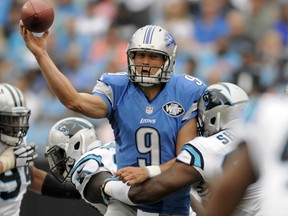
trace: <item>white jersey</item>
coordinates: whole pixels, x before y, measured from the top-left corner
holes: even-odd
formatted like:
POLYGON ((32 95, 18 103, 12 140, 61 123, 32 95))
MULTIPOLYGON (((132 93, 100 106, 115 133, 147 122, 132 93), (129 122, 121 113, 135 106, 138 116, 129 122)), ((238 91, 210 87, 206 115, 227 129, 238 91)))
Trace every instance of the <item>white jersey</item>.
POLYGON ((247 110, 246 123, 247 123, 244 128, 243 138, 246 140, 251 159, 255 168, 255 171, 259 173, 260 180, 262 179, 264 186, 263 212, 265 212, 265 216, 275 215, 280 216, 288 215, 288 103, 284 98, 276 97, 271 95, 265 94, 256 103, 252 103, 251 109, 247 110))
MULTIPOLYGON (((20 210, 21 204, 23 197, 27 190, 28 185, 30 185, 31 181, 29 173, 29 168, 30 167, 26 166, 25 167, 15 168, 11 170, 9 170, 1 174, 0 175, 0 215, 3 216, 19 216, 20 214, 20 210)), ((0 148, 1 154, 7 146, 8 145, 0 144, 0 148)))
POLYGON ((213 135, 209 137, 197 137, 185 145, 183 146, 182 150, 176 159, 181 162, 192 165, 202 176, 204 180, 208 183, 214 180, 216 176, 222 174, 222 168, 225 158, 226 157, 235 150, 236 146, 236 142, 234 142, 236 138, 235 133, 229 130, 225 130, 213 135))
MULTIPOLYGON (((184 145, 181 151, 176 160, 192 166, 200 173, 206 183, 212 183, 215 178, 223 173, 223 165, 225 161, 225 158, 229 156, 235 150, 237 146, 237 142, 238 138, 234 132, 230 130, 225 130, 213 135, 209 137, 197 137, 188 143, 184 145)), ((260 205, 261 185, 259 181, 253 185, 250 186, 246 193, 246 194, 234 215, 240 216, 244 215, 248 216, 256 216, 260 210, 260 205)), ((206 192, 201 191, 200 196, 206 195, 206 192)))
POLYGON ((91 203, 84 198, 84 190, 86 185, 89 181, 92 176, 98 173, 103 172, 109 172, 113 175, 116 172, 117 168, 115 161, 116 153, 116 146, 115 142, 111 142, 106 144, 102 146, 91 150, 82 155, 78 161, 77 160, 72 170, 72 182, 81 195, 84 200, 89 203, 93 206, 100 210, 101 213, 105 212, 106 208, 104 205, 91 203))

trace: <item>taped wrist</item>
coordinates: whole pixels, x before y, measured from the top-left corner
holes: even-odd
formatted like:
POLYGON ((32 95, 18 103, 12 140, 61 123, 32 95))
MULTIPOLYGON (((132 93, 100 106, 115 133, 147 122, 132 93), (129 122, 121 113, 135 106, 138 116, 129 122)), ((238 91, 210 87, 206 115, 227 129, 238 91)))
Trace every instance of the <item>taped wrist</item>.
POLYGON ((154 166, 146 166, 147 171, 150 178, 154 177, 160 174, 161 174, 161 170, 160 166, 152 165, 154 166))
POLYGON ((111 181, 106 182, 104 186, 104 192, 108 195, 129 205, 134 206, 135 206, 135 202, 134 204, 130 199, 128 195, 129 190, 131 186, 129 186, 126 184, 120 181, 115 181, 111 180, 111 181))
POLYGON ((3 172, 13 169, 15 166, 15 157, 14 153, 13 148, 10 147, 8 148, 2 153, 0 157, 0 161, 2 164, 3 168, 3 172))
POLYGON ((42 195, 59 198, 74 199, 80 199, 81 197, 80 193, 77 190, 71 183, 61 183, 57 181, 54 177, 49 174, 48 174, 44 180, 41 191, 42 195))

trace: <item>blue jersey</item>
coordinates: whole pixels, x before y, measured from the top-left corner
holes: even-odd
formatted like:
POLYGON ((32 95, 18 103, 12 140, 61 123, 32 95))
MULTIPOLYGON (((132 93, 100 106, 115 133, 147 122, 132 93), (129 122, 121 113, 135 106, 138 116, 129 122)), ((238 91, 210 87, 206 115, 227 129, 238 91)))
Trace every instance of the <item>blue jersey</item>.
MULTIPOLYGON (((116 161, 118 169, 129 166, 145 166, 162 164, 176 157, 176 140, 178 132, 190 119, 196 117, 197 113, 197 102, 206 87, 201 81, 191 76, 186 75, 173 75, 159 94, 151 101, 147 99, 137 84, 131 82, 126 73, 117 73, 115 74, 103 74, 94 89, 92 94, 101 96, 106 102, 108 109, 108 119, 114 131, 116 145, 116 161), (103 88, 103 83, 110 88, 103 88)), ((183 206, 183 201, 186 196, 188 204, 189 202, 189 188, 174 194, 157 205, 150 205, 140 208, 145 211, 174 214, 178 214, 183 211, 176 206, 183 206)), ((189 211, 189 206, 182 212, 189 211)))

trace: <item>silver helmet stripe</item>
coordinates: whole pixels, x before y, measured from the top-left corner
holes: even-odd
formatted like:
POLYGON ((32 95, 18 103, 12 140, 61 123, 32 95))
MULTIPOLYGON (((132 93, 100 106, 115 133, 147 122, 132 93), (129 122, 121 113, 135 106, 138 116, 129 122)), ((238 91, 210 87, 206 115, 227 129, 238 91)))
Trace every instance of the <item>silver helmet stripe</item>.
POLYGON ((21 97, 21 95, 18 90, 18 89, 12 87, 11 85, 7 84, 3 84, 4 88, 5 86, 6 88, 10 93, 13 99, 15 106, 16 107, 20 106, 21 108, 23 105, 23 101, 21 97))

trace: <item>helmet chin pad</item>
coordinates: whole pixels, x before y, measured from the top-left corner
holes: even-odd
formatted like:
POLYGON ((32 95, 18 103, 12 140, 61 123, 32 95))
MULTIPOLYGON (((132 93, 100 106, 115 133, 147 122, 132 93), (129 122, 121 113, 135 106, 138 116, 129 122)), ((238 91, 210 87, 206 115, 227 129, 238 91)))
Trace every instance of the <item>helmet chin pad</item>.
POLYGON ((147 83, 143 83, 139 82, 138 84, 144 87, 150 87, 154 85, 156 84, 154 84, 150 83, 152 84, 147 83))
MULTIPOLYGON (((20 145, 23 139, 23 136, 15 137, 9 136, 1 133, 0 136, 0 138, 1 142, 2 142, 10 146, 16 146, 20 145)), ((20 130, 19 133, 21 133, 20 130)))

